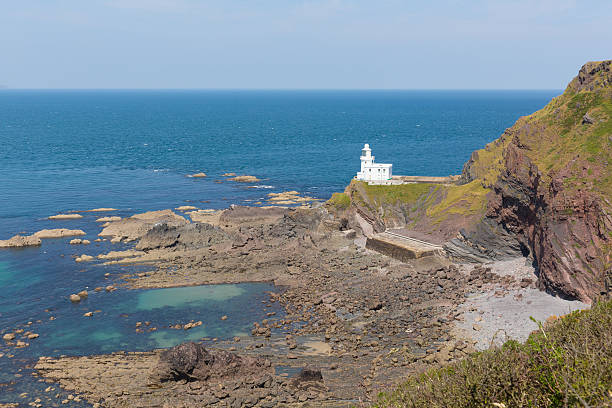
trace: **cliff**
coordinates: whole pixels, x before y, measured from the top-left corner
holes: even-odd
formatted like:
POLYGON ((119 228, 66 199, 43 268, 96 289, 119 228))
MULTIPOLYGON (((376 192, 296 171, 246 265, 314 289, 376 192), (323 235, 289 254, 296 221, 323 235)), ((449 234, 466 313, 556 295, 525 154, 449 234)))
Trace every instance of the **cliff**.
POLYGON ((539 271, 538 285, 549 292, 589 302, 603 294, 609 294, 612 286, 611 256, 612 252, 612 166, 612 60, 586 63, 563 93, 539 111, 521 118, 498 139, 473 154, 465 165, 459 185, 415 184, 389 187, 368 185, 354 181, 333 203, 344 202, 344 207, 332 204, 347 226, 363 230, 370 226, 374 232, 390 227, 406 227, 433 241, 445 241, 447 250, 453 257, 468 260, 500 259, 521 253, 532 257, 539 271))

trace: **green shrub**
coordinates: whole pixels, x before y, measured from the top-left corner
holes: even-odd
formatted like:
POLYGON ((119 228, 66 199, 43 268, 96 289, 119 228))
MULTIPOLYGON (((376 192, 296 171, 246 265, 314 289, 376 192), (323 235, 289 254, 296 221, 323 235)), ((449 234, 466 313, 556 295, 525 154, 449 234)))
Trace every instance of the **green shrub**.
POLYGON ((501 347, 474 354, 460 361, 442 368, 434 369, 409 379, 392 392, 379 394, 375 407, 608 407, 612 406, 612 301, 597 303, 590 311, 574 312, 546 326, 540 325, 540 331, 532 334, 524 344, 510 340, 501 347))

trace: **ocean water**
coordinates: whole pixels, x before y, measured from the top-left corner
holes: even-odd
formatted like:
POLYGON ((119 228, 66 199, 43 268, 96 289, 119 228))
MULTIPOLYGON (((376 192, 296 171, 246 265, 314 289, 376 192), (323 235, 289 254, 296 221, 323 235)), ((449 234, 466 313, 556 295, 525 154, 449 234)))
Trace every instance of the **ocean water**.
POLYGON ((519 117, 539 109, 561 91, 24 91, 0 90, 0 239, 48 228, 82 228, 92 242, 90 246, 69 246, 69 238, 44 240, 40 248, 0 249, 0 334, 20 328, 40 334, 27 348, 16 349, 0 344, 0 402, 30 401, 19 397, 20 392, 40 393, 42 385, 33 379, 28 370, 40 355, 82 355, 173 346, 183 341, 214 337, 225 338, 248 333, 251 323, 266 317, 261 302, 274 287, 267 283, 146 290, 120 289, 111 293, 92 293, 95 287, 118 283, 120 274, 144 271, 145 267, 102 266, 95 263, 76 263, 73 258, 84 253, 92 255, 127 248, 124 244, 93 243, 101 228, 94 220, 106 213, 83 213, 84 219, 52 221, 46 217, 60 212, 105 207, 118 208, 112 215, 128 216, 141 211, 164 209, 187 204, 203 208, 224 208, 231 204, 250 204, 273 192, 294 190, 323 199, 344 188, 358 169, 362 144, 369 143, 378 162, 393 163, 394 174, 440 176, 459 173, 472 151, 495 139, 519 117), (220 175, 226 172, 255 175, 263 180, 251 186, 228 181, 220 175), (205 324, 189 331, 169 329, 169 325, 200 319, 205 324), (86 301, 72 305, 66 297, 85 288, 91 293, 86 301), (147 321, 158 330, 137 333, 135 324, 147 321), (188 174, 204 171, 209 176, 203 179, 189 178, 188 174), (85 312, 98 310, 92 317, 82 317, 85 312))

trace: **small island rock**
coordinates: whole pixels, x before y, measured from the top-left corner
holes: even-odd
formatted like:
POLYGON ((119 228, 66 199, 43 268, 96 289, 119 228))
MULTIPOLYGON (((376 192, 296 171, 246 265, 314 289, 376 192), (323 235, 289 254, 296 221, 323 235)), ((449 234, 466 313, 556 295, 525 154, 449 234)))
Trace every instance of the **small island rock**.
POLYGON ((57 215, 56 215, 48 217, 48 219, 53 220, 61 220, 74 219, 78 219, 83 218, 83 216, 79 214, 59 214, 57 215))
POLYGON ((35 236, 36 235, 26 236, 17 235, 7 240, 0 240, 0 248, 22 247, 33 246, 37 246, 41 245, 41 241, 39 237, 35 236))

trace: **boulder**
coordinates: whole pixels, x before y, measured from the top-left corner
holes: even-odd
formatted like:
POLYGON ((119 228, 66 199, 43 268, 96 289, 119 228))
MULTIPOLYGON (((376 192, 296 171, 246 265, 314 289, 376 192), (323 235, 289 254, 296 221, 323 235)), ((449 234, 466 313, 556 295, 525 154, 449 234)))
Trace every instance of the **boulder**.
POLYGON ((3 340, 8 341, 14 340, 15 338, 15 334, 13 333, 8 333, 3 336, 3 340))
POLYGON ((84 254, 74 260, 77 262, 86 262, 91 261, 95 258, 94 257, 89 255, 84 254))
POLYGON ((200 173, 196 173, 194 174, 188 175, 188 177, 197 178, 203 178, 208 176, 204 173, 202 172, 198 172, 200 173))
POLYGON ((80 296, 76 294, 71 294, 69 298, 71 302, 76 303, 80 302, 81 300, 80 296))
POLYGON ((291 380, 291 386, 301 390, 313 388, 320 389, 324 388, 322 372, 320 370, 313 367, 304 367, 299 373, 298 375, 291 380))

